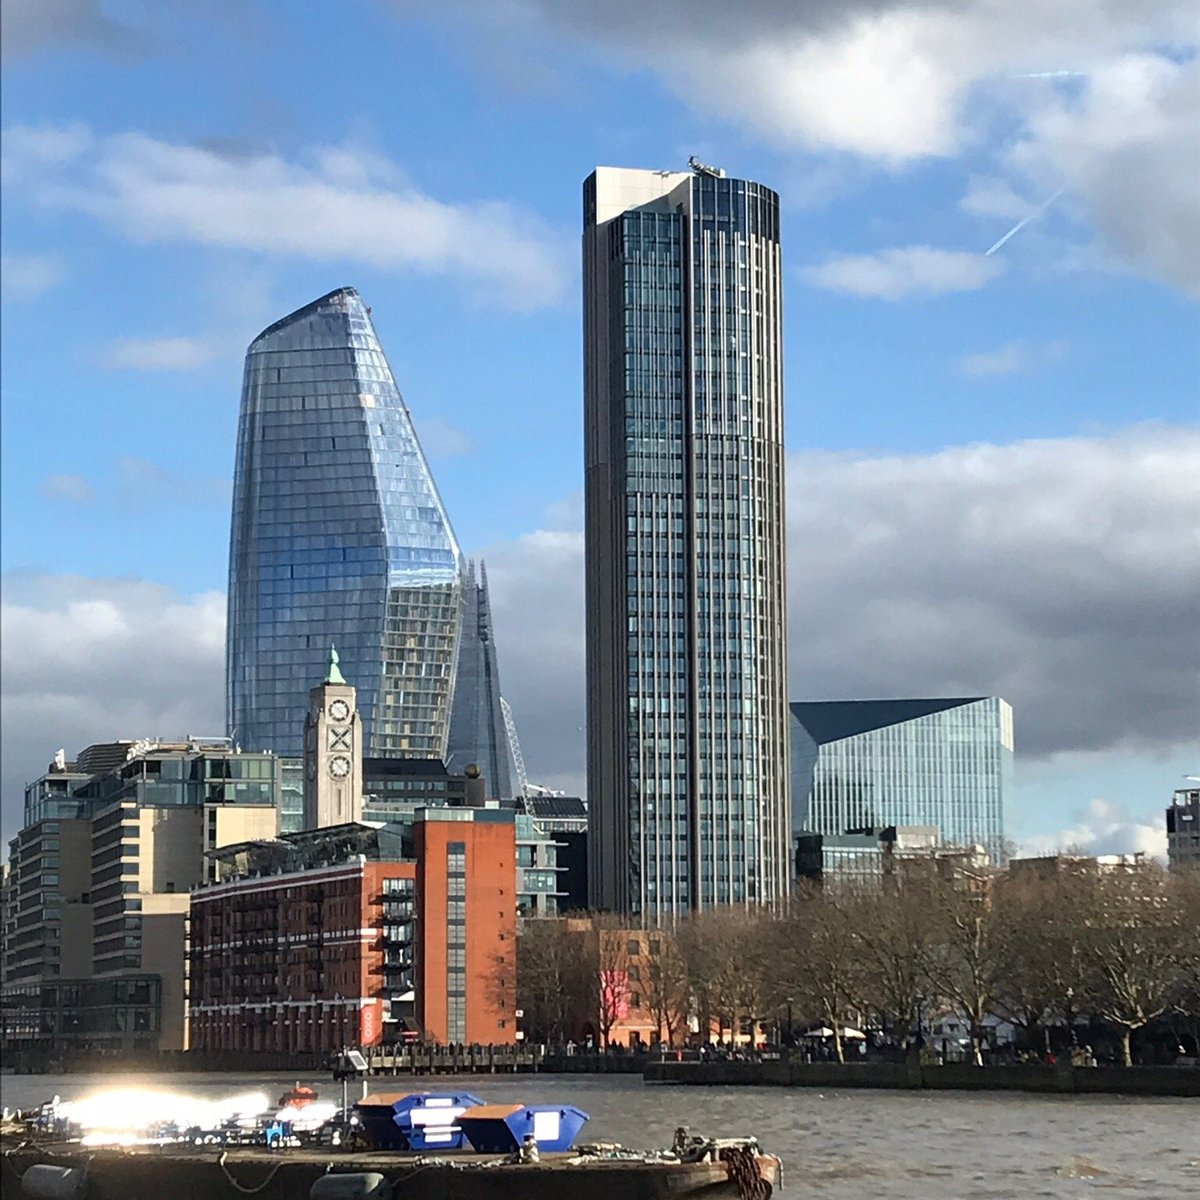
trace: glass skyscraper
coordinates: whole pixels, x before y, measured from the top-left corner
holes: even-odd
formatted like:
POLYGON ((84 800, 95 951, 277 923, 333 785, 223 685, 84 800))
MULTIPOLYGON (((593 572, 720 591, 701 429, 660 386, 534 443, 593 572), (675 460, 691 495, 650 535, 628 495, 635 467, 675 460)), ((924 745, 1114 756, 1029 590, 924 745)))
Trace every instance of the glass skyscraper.
POLYGON ((1003 815, 1013 785, 1013 730, 1011 705, 997 697, 807 702, 790 704, 794 832, 839 836, 859 830, 903 826, 935 826, 944 844, 961 846, 982 845, 995 865, 1005 862, 1003 815))
POLYGON ((598 168, 584 184, 584 247, 589 873, 592 904, 654 920, 714 904, 772 903, 788 893, 790 830, 785 654, 781 279, 778 196, 770 189, 696 165, 694 173, 598 168))
POLYGON ((227 715, 229 734, 243 747, 299 758, 309 688, 325 675, 332 644, 338 649, 343 675, 356 686, 368 757, 446 757, 463 615, 464 560, 366 307, 355 290, 342 287, 270 326, 250 344, 245 367, 235 471, 229 577, 227 644, 227 715))
POLYGON ((488 798, 512 799, 509 743, 501 705, 500 681, 492 623, 486 569, 481 561, 477 577, 473 565, 469 565, 464 586, 464 619, 458 660, 456 689, 451 721, 447 764, 451 771, 461 773, 473 762, 481 769, 488 798))

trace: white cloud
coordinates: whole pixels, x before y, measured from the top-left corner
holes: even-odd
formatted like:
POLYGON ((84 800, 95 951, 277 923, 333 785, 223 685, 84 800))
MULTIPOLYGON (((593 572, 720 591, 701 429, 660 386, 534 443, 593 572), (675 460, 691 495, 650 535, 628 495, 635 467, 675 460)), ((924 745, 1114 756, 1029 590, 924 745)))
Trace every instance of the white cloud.
POLYGON ((1032 217, 1037 213, 1038 205, 1018 193, 1009 181, 992 176, 972 175, 968 181, 968 190, 959 204, 966 211, 983 217, 995 217, 1011 221, 1017 221, 1032 217))
POLYGON ((1200 508, 1200 430, 1150 427, 1111 435, 957 447, 930 454, 865 459, 827 454, 793 455, 789 464, 789 525, 791 688, 796 697, 1000 694, 1015 706, 1019 752, 1036 757, 1070 749, 1167 747, 1193 741, 1199 720, 1195 680, 1200 661, 1200 559, 1195 517, 1200 508))
POLYGON ((1032 370, 1060 359, 1066 351, 1066 344, 1060 341, 1038 344, 1032 344, 1020 341, 1013 341, 991 351, 977 352, 963 355, 955 362, 959 373, 969 378, 978 378, 1002 376, 1032 370))
MULTIPOLYGON (((1117 0, 1014 0, 1004 5, 985 0, 767 0, 748 6, 717 0, 661 0, 650 7, 637 0, 567 3, 562 0, 522 0, 501 6, 474 0, 460 0, 449 7, 467 13, 481 37, 497 26, 526 34, 526 54, 546 54, 543 34, 566 36, 593 46, 625 66, 654 71, 690 105, 748 126, 768 140, 791 147, 844 150, 888 162, 958 152, 977 136, 970 123, 974 87, 991 81, 1088 67, 1131 49, 1157 49, 1195 42, 1195 20, 1180 0, 1149 0, 1133 9, 1117 0)), ((1007 108, 1021 111, 1024 98, 1041 85, 1029 78, 1002 96, 1007 108)))
MULTIPOLYGON (((1200 662, 1200 556, 1194 515, 1200 510, 1200 431, 1184 428, 1138 428, 1110 436, 958 447, 933 454, 872 458, 852 455, 796 454, 789 457, 788 536, 791 693, 794 699, 1000 694, 1015 707, 1018 756, 1028 764, 1076 750, 1146 755, 1194 744, 1199 718, 1195 681, 1200 662)), ((4 580, 5 770, 33 775, 55 749, 124 734, 213 730, 221 720, 223 603, 218 595, 189 598, 150 583, 20 575, 4 580)), ((490 579, 502 688, 513 705, 531 778, 573 792, 583 787, 585 703, 583 537, 575 530, 540 531, 484 550, 490 579)), ((1099 831, 1095 846, 1116 845, 1112 831, 1099 831)))
POLYGON ((0 286, 5 297, 16 299, 30 298, 43 294, 61 282, 65 274, 62 264, 56 258, 40 255, 26 255, 6 254, 0 257, 0 286))
POLYGON ((822 168, 812 155, 844 154, 888 170, 931 157, 992 159, 1000 176, 994 195, 973 198, 994 211, 1004 189, 1014 201, 1033 184, 1043 197, 1067 185, 1070 218, 1092 222, 1112 259, 1188 290, 1200 289, 1200 174, 1194 161, 1200 122, 1200 34, 1193 5, 1180 0, 1008 0, 758 0, 753 5, 716 0, 578 0, 516 0, 502 5, 476 0, 446 0, 440 11, 455 13, 476 39, 503 36, 511 57, 561 61, 563 39, 583 45, 626 70, 649 72, 704 116, 724 118, 778 148, 804 155, 803 170, 822 168))
POLYGON ((100 357, 100 364, 108 369, 147 371, 185 371, 194 369, 211 361, 223 352, 223 348, 211 341, 195 337, 177 337, 146 338, 124 337, 115 340, 104 349, 100 357))
POLYGON ((949 293, 978 290, 1000 275, 1004 269, 1002 261, 963 251, 950 251, 919 245, 885 250, 872 254, 835 257, 821 264, 804 269, 801 276, 810 284, 824 290, 864 297, 892 300, 913 296, 933 296, 949 293))
POLYGON ((499 201, 447 203, 423 193, 385 158, 348 147, 316 147, 295 162, 267 153, 224 154, 218 148, 166 142, 137 133, 103 137, 78 126, 67 129, 15 127, 5 133, 5 178, 46 208, 88 213, 135 242, 196 244, 321 261, 363 264, 383 270, 447 275, 462 280, 482 298, 497 298, 515 309, 532 310, 559 301, 571 273, 569 244, 531 215, 499 201))
POLYGON ((42 771, 60 745, 71 755, 92 742, 134 737, 222 733, 224 597, 216 592, 184 597, 164 586, 133 579, 94 579, 36 573, 10 573, 5 576, 0 621, 0 652, 4 682, 1 714, 4 816, 9 834, 19 822, 23 783, 42 771))
POLYGON ((1094 68, 1077 103, 1045 103, 1030 119, 1027 132, 1008 155, 1012 167, 1042 185, 1067 186, 1086 206, 1103 250, 1119 265, 1150 273, 1162 281, 1200 296, 1200 101, 1200 58, 1178 61, 1159 54, 1131 54, 1094 68))
MULTIPOLYGON (((1200 554, 1194 522, 1200 507, 1200 432, 1147 427, 1115 435, 953 448, 939 453, 881 458, 798 453, 789 457, 788 549, 791 694, 796 700, 999 693, 1015 705, 1019 754, 1026 759, 1099 748, 1128 753, 1192 744, 1200 719, 1194 681, 1200 664, 1200 554)), ((583 760, 583 541, 579 533, 543 533, 487 550, 503 685, 517 713, 531 775, 580 772, 583 760)))
POLYGON ((39 490, 45 498, 55 500, 64 500, 76 503, 91 503, 96 497, 95 488, 80 474, 52 474, 44 479, 39 490))
POLYGON ((1055 835, 1034 838, 1021 844, 1020 852, 1022 856, 1048 855, 1063 852, 1091 855, 1110 855, 1142 853, 1166 860, 1166 836, 1164 822, 1150 823, 1139 820, 1124 808, 1101 798, 1095 798, 1073 815, 1074 823, 1055 835))
POLYGON ((99 365, 112 370, 157 371, 191 371, 221 359, 240 362, 245 352, 247 329, 264 326, 277 316, 280 307, 272 295, 270 284, 263 273, 242 270, 223 270, 210 279, 204 288, 215 316, 205 332, 196 336, 119 337, 101 348, 97 357, 99 365))

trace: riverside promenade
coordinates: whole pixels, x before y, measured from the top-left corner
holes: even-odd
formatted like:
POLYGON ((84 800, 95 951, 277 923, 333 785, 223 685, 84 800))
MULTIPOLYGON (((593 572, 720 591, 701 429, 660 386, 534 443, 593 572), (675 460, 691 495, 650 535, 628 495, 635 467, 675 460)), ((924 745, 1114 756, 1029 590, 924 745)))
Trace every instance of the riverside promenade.
POLYGON ((861 1088, 899 1090, 974 1091, 1007 1091, 1066 1094, 1099 1094, 1145 1096, 1200 1097, 1200 1067, 1152 1066, 1112 1067, 1074 1067, 1064 1062, 1053 1066, 1016 1064, 975 1067, 967 1064, 925 1065, 916 1062, 806 1063, 786 1060, 746 1061, 668 1061, 646 1061, 642 1073, 645 1083, 700 1086, 760 1086, 806 1088, 861 1088))
MULTIPOLYGON (((449 1046, 419 1045, 364 1051, 370 1077, 565 1074, 588 1076, 635 1075, 654 1085, 876 1089, 1200 1097, 1200 1066, 1073 1067, 1069 1064, 1007 1064, 976 1067, 963 1063, 938 1065, 903 1062, 805 1062, 780 1056, 758 1060, 722 1059, 699 1060, 692 1051, 645 1054, 576 1052, 569 1054, 533 1044, 512 1046, 449 1046)), ((138 1054, 57 1056, 27 1053, 5 1057, 5 1071, 14 1074, 112 1074, 134 1072, 243 1075, 248 1072, 303 1076, 324 1075, 330 1068, 327 1054, 165 1052, 153 1055, 138 1054)))
MULTIPOLYGON (((642 1073, 649 1055, 557 1052, 535 1044, 475 1046, 414 1045, 384 1049, 364 1048, 368 1076, 487 1075, 540 1073, 601 1075, 642 1073)), ((112 1054, 54 1052, 46 1049, 6 1051, 3 1055, 5 1070, 16 1075, 146 1072, 181 1073, 320 1073, 328 1070, 330 1055, 323 1053, 165 1051, 158 1053, 125 1052, 112 1054)))

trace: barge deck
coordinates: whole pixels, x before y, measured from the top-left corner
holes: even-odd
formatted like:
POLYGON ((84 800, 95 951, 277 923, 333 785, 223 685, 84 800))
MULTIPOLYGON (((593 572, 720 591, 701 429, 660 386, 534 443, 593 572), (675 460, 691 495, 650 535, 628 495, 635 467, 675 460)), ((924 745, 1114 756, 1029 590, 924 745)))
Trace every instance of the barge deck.
POLYGON ((21 1177, 38 1163, 82 1170, 84 1190, 61 1188, 62 1200, 151 1200, 233 1200, 250 1195, 260 1200, 308 1200, 316 1183, 330 1174, 360 1177, 358 1190, 347 1180, 342 1195, 368 1197, 372 1200, 683 1200, 732 1197, 741 1200, 768 1200, 781 1185, 781 1163, 773 1156, 743 1150, 716 1162, 682 1162, 653 1157, 604 1157, 568 1153, 543 1155, 539 1163, 516 1163, 470 1155, 434 1158, 385 1152, 334 1152, 311 1149, 266 1150, 261 1148, 210 1149, 176 1145, 122 1149, 86 1147, 78 1144, 30 1143, 0 1139, 0 1200, 26 1200, 21 1177), (366 1190, 365 1178, 374 1175, 376 1190, 366 1190))

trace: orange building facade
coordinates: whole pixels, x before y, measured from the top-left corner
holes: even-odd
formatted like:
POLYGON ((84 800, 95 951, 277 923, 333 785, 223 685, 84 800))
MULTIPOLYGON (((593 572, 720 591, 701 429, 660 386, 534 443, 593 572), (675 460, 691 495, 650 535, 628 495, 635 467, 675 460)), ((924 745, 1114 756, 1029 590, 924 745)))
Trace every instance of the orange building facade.
POLYGON ((566 918, 564 925, 569 935, 581 940, 584 959, 595 973, 594 1011, 579 1011, 574 1015, 572 1039, 599 1047, 620 1046, 633 1049, 657 1044, 663 1033, 662 1024, 654 1010, 654 1002, 651 994, 653 962, 658 953, 660 939, 670 934, 598 923, 590 917, 566 918))
POLYGON ((427 817, 413 826, 416 859, 421 869, 418 909, 419 959, 423 984, 420 1022, 429 1039, 442 1044, 508 1044, 515 1041, 516 882, 514 825, 509 815, 495 810, 451 809, 424 811, 427 817))
POLYGON ((353 825, 232 848, 233 876, 194 891, 191 898, 190 1027, 192 1049, 200 1051, 331 1053, 348 1046, 372 1047, 414 1040, 443 1043, 506 1043, 514 1041, 513 989, 497 985, 515 961, 515 831, 511 816, 496 810, 420 810, 412 832, 413 855, 401 857, 372 826, 353 825), (295 869, 307 856, 327 861, 295 869))

